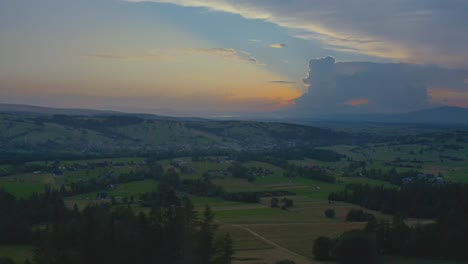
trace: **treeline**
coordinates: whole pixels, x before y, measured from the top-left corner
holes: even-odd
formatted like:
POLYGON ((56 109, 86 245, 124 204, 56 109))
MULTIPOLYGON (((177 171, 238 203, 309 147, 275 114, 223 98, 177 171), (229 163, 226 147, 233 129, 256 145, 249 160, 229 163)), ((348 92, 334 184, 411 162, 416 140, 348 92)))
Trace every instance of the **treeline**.
POLYGON ((32 243, 34 235, 33 227, 45 223, 52 223, 61 219, 66 218, 70 215, 70 211, 66 209, 63 199, 59 192, 50 188, 46 187, 43 193, 39 194, 34 194, 27 199, 17 199, 12 195, 0 188, 0 244, 11 244, 32 243))
POLYGON ((363 230, 357 230, 346 233, 337 238, 319 237, 315 242, 313 248, 313 252, 316 259, 325 261, 336 260, 343 264, 352 264, 356 263, 363 264, 373 264, 378 263, 378 255, 393 255, 428 259, 468 261, 468 254, 465 243, 468 232, 467 218, 466 214, 442 219, 434 224, 430 224, 411 226, 407 225, 402 217, 397 216, 391 221, 380 219, 381 220, 371 219, 363 230))
POLYGON ((374 235, 369 232, 354 230, 343 234, 337 238, 331 238, 322 236, 316 239, 313 246, 313 253, 316 260, 323 261, 337 261, 341 264, 375 264, 379 263, 379 249, 374 235))
POLYGON ((330 150, 319 149, 307 147, 302 148, 298 147, 293 150, 290 149, 281 151, 271 151, 263 153, 257 153, 247 152, 232 157, 240 162, 249 161, 257 161, 271 164, 281 168, 287 172, 283 173, 285 177, 300 177, 331 183, 336 182, 336 178, 329 173, 323 168, 319 167, 301 166, 293 164, 287 160, 301 160, 308 158, 323 161, 327 161, 331 162, 340 161, 345 156, 330 150))
POLYGON ((345 169, 343 175, 345 177, 363 177, 367 178, 380 180, 388 182, 397 185, 402 185, 404 179, 412 179, 416 177, 420 172, 413 170, 399 172, 393 167, 389 170, 384 171, 384 170, 372 168, 370 169, 367 168, 367 161, 352 161, 345 169))
POLYGON ((319 167, 312 167, 298 166, 293 164, 289 164, 286 169, 286 170, 283 175, 286 177, 290 178, 295 177, 299 177, 320 181, 331 183, 335 183, 336 182, 336 178, 329 173, 324 169, 319 167))
POLYGON ((464 210, 468 211, 468 186, 460 184, 450 183, 443 185, 439 185, 428 183, 417 182, 405 185, 400 188, 388 188, 381 186, 374 186, 358 184, 350 184, 346 185, 343 191, 331 193, 328 199, 331 201, 342 201, 360 205, 366 208, 373 210, 380 211, 387 214, 399 214, 407 217, 422 218, 436 218, 447 214, 453 210, 464 210))
POLYGON ((404 181, 404 179, 413 179, 420 173, 414 170, 398 172, 395 168, 391 168, 391 169, 387 171, 383 171, 379 169, 368 169, 364 168, 361 172, 363 176, 363 177, 385 181, 396 185, 402 185, 404 181))
POLYGON ((379 249, 382 253, 408 256, 462 260, 468 261, 468 252, 465 248, 465 241, 468 236, 468 185, 454 184, 438 185, 426 183, 407 184, 399 189, 379 187, 372 187, 368 185, 347 185, 344 191, 330 194, 329 199, 333 201, 345 201, 360 205, 367 208, 380 211, 384 213, 396 215, 392 222, 370 219, 365 231, 374 235, 379 249), (431 218, 436 220, 434 224, 419 225, 410 227, 403 221, 404 217, 431 218))
MULTIPOLYGON (((119 184, 123 184, 129 182, 147 179, 152 179, 158 182, 160 186, 164 186, 167 189, 173 189, 181 193, 185 193, 193 195, 208 197, 218 197, 225 200, 252 203, 259 203, 261 197, 266 197, 292 195, 296 194, 283 190, 260 191, 250 192, 227 192, 220 186, 213 183, 212 178, 209 174, 205 174, 201 179, 181 179, 178 173, 173 169, 165 171, 157 161, 152 161, 148 165, 150 170, 140 170, 124 173, 117 175, 111 172, 102 175, 96 178, 92 178, 81 180, 64 185, 59 188, 59 194, 63 196, 73 196, 90 192, 99 191, 100 198, 107 198, 107 191, 111 190, 119 184)), ((151 199, 151 194, 141 194, 140 199, 146 207, 151 199)))
POLYGON ((26 200, 18 200, 0 189, 0 244, 25 243, 33 243, 36 247, 33 260, 27 260, 39 264, 71 263, 77 264, 160 263, 226 264, 231 263, 233 252, 232 240, 229 235, 217 236, 217 227, 213 213, 208 206, 200 218, 194 210, 194 206, 188 198, 177 196, 173 190, 160 190, 148 214, 136 213, 128 206, 113 207, 108 204, 90 205, 80 212, 76 206, 71 210, 66 208, 58 191, 48 189, 45 193, 26 200))
POLYGON ((468 253, 466 250, 466 238, 468 235, 468 216, 466 211, 440 218, 436 223, 430 224, 411 226, 407 225, 402 217, 396 216, 391 222, 387 220, 372 221, 367 224, 365 231, 374 235, 380 252, 383 254, 425 258, 448 259, 464 261, 468 261, 468 253))
MULTIPOLYGON (((210 177, 206 175, 201 179, 180 179, 179 175, 175 171, 170 169, 160 177, 158 179, 160 188, 173 189, 179 192, 200 196, 209 197, 216 197, 227 200, 249 203, 259 203, 261 197, 286 196, 296 195, 294 193, 283 190, 256 191, 250 192, 226 192, 222 187, 212 183, 210 177)), ((145 206, 149 205, 154 197, 151 193, 141 194, 140 198, 145 206)))
POLYGON ((283 168, 283 167, 288 165, 288 160, 295 160, 312 159, 321 161, 332 162, 339 161, 347 156, 343 155, 331 150, 321 149, 316 148, 312 146, 296 146, 294 147, 285 147, 267 151, 261 151, 253 152, 255 151, 242 152, 234 154, 233 158, 240 161, 250 161, 252 160, 269 163, 283 168))
POLYGON ((139 180, 150 179, 158 180, 164 173, 163 168, 158 164, 151 164, 149 170, 143 170, 143 169, 132 171, 126 173, 122 173, 118 175, 111 171, 98 177, 94 178, 83 179, 69 183, 69 184, 60 186, 60 193, 64 196, 73 196, 77 195, 91 192, 96 191, 100 191, 104 192, 111 189, 117 185, 139 180))

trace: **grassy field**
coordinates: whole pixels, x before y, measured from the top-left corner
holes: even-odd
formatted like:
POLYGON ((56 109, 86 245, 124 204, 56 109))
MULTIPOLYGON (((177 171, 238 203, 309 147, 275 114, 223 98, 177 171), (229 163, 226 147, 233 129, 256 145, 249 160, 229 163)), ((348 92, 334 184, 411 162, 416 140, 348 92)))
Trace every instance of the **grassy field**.
POLYGON ((12 176, 0 177, 0 188, 2 188, 6 191, 14 195, 19 198, 26 198, 30 196, 34 193, 38 193, 43 192, 46 185, 54 185, 55 183, 54 177, 50 174, 20 174, 12 176))
POLYGON ((466 262, 449 261, 445 260, 441 260, 421 259, 409 258, 397 257, 389 256, 385 256, 381 258, 381 263, 384 264, 466 264, 466 262))
MULTIPOLYGON (((468 183, 468 145, 450 141, 446 142, 439 142, 435 141, 428 145, 391 143, 381 144, 375 144, 364 146, 345 146, 347 145, 325 147, 325 149, 332 150, 345 155, 355 161, 366 161, 368 169, 374 169, 389 170, 394 167, 399 171, 415 170, 436 175, 440 173, 449 181, 468 183), (452 145, 456 145, 460 149, 455 149, 446 147, 452 145), (396 162, 399 158, 402 162, 396 162)), ((331 164, 337 174, 341 173, 341 169, 350 163, 342 159, 342 161, 331 164)), ((308 164, 326 166, 326 163, 315 161, 298 161, 303 164, 308 164)))
MULTIPOLYGON (((232 235, 236 251, 235 264, 272 264, 281 259, 290 259, 298 263, 319 263, 312 259, 312 247, 315 239, 323 235, 334 237, 346 231, 363 228, 363 223, 351 223, 344 220, 348 211, 356 206, 344 203, 335 203, 329 204, 327 198, 330 192, 339 191, 348 183, 364 183, 374 185, 395 186, 383 181, 367 179, 362 177, 342 177, 339 173, 350 162, 344 159, 339 162, 324 162, 312 160, 301 160, 292 162, 303 165, 327 167, 337 178, 337 183, 328 183, 302 178, 285 178, 283 169, 270 164, 258 162, 247 162, 242 165, 249 167, 261 167, 273 173, 261 176, 252 182, 227 175, 214 180, 214 184, 219 184, 228 192, 287 190, 297 195, 288 197, 294 201, 294 206, 288 210, 270 207, 270 198, 263 198, 259 204, 249 204, 222 200, 221 198, 191 197, 198 211, 202 211, 205 205, 209 205, 215 213, 220 229, 220 234, 228 232, 232 235), (329 208, 336 210, 336 219, 329 219, 324 216, 324 211, 329 208)), ((118 174, 146 168, 143 164, 144 160, 140 158, 112 159, 113 162, 125 162, 125 166, 104 167, 85 170, 67 171, 64 176, 56 177, 50 174, 22 174, 0 178, 0 186, 19 197, 26 197, 32 193, 42 191, 46 184, 58 186, 60 184, 85 179, 95 178, 112 171, 118 174)), ((378 145, 373 151, 366 147, 336 146, 331 149, 352 157, 356 160, 372 158, 371 167, 389 169, 387 163, 399 156, 406 158, 412 155, 407 153, 409 148, 378 145)), ((221 161, 194 161, 190 158, 180 158, 180 159, 160 161, 164 169, 173 168, 176 161, 183 161, 192 169, 191 173, 181 174, 181 178, 201 178, 204 172, 226 170, 231 164, 221 161)), ((463 174, 468 168, 464 161, 436 162, 436 155, 428 154, 423 160, 423 170, 435 171, 450 167, 446 175, 462 182, 467 176, 463 174)), ((138 194, 154 191, 157 187, 157 182, 153 180, 145 180, 116 185, 116 189, 108 191, 109 196, 138 198, 138 194)), ((0 256, 9 256, 18 259, 31 256, 30 247, 22 246, 0 247, 0 256)), ((97 191, 72 197, 66 197, 68 207, 77 204, 80 209, 91 203, 96 203, 97 191)), ((447 263, 443 262, 385 257, 382 263, 432 264, 447 263)), ((103 162, 110 160, 107 159, 88 161, 62 161, 61 166, 71 166, 78 163, 103 162)), ((375 212, 371 212, 378 217, 391 217, 375 212)), ((136 203, 131 206, 139 210, 136 203)))
POLYGON ((16 262, 16 263, 20 264, 24 263, 26 259, 32 260, 33 258, 33 247, 29 245, 0 245, 0 257, 4 257, 9 258, 16 262))
MULTIPOLYGON (((136 181, 131 182, 123 184, 118 184, 115 189, 107 191, 109 197, 123 198, 124 197, 129 198, 132 196, 137 199, 139 194, 155 191, 157 188, 157 183, 155 180, 147 179, 146 180, 136 181)), ((79 195, 66 198, 66 200, 95 200, 98 193, 97 191, 95 192, 87 193, 79 195)))

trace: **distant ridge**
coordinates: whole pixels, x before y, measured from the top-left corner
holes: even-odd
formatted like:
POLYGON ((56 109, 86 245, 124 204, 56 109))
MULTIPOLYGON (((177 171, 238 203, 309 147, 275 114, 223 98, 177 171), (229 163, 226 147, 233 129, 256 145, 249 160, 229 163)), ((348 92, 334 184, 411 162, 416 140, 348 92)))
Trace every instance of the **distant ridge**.
POLYGON ((85 109, 63 108, 57 108, 37 106, 21 104, 10 104, 0 103, 0 112, 7 113, 24 113, 40 115, 57 115, 61 114, 66 115, 83 115, 88 116, 92 115, 109 114, 119 114, 119 112, 113 111, 97 110, 85 109))
POLYGON ((468 108, 445 106, 433 108, 398 114, 340 114, 329 114, 306 117, 290 117, 293 119, 298 121, 323 122, 338 122, 361 123, 383 123, 420 124, 449 125, 468 125, 468 108))
POLYGON ((468 124, 468 108, 455 107, 447 106, 435 108, 411 112, 404 114, 398 115, 399 119, 407 122, 428 123, 432 123, 449 124, 447 123, 456 124, 468 124))
MULTIPOLYGON (((390 123, 405 123, 428 124, 455 124, 468 125, 468 108, 445 106, 433 108, 398 114, 331 114, 313 117, 303 117, 305 118, 291 116, 288 118, 279 119, 279 120, 288 122, 293 120, 298 121, 302 120, 323 121, 351 122, 390 123)), ((145 113, 129 113, 116 111, 104 110, 64 108, 57 108, 36 106, 20 104, 10 104, 0 103, 0 113, 18 113, 30 115, 59 115, 82 116, 106 116, 113 115, 133 117, 144 119, 161 120, 172 120, 197 121, 208 120, 203 118, 189 117, 179 117, 163 116, 145 113)), ((244 119, 251 119, 246 116, 244 119)), ((238 120, 243 120, 240 116, 238 120)))
POLYGON ((0 113, 9 113, 33 115, 58 115, 81 116, 106 116, 113 115, 134 117, 143 119, 166 120, 197 120, 199 121, 204 119, 192 117, 179 117, 161 116, 153 114, 143 113, 129 113, 116 111, 106 110, 83 109, 67 108, 58 108, 37 106, 21 104, 12 104, 0 103, 0 113))

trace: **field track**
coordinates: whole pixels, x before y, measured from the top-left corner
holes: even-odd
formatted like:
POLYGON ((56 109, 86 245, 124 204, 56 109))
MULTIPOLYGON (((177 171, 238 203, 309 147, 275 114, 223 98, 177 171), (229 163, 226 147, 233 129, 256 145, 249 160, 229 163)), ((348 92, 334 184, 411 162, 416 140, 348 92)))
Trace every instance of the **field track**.
POLYGON ((306 263, 310 263, 310 259, 309 259, 306 257, 296 253, 268 239, 257 233, 249 228, 239 225, 234 225, 232 226, 237 227, 243 229, 247 231, 254 236, 260 239, 266 243, 274 247, 275 248, 284 252, 295 257, 295 258, 299 258, 301 259, 306 263))

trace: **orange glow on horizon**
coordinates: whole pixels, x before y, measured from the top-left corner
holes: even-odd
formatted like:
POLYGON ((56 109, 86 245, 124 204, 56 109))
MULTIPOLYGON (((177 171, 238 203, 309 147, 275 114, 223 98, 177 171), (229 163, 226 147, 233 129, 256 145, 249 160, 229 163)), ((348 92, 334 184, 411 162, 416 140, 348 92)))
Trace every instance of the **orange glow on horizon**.
POLYGON ((428 93, 431 98, 433 102, 451 106, 462 107, 468 108, 468 92, 464 91, 458 91, 445 88, 430 88, 432 89, 428 89, 428 93))
POLYGON ((258 109, 260 110, 269 111, 278 110, 285 107, 295 105, 295 100, 302 96, 302 92, 295 88, 291 86, 277 85, 270 85, 265 86, 261 86, 251 89, 247 89, 251 91, 250 93, 240 93, 227 95, 223 98, 226 103, 245 104, 249 104, 258 103, 258 109))
POLYGON ((352 99, 346 102, 346 105, 355 107, 360 106, 366 105, 369 104, 369 99, 362 98, 360 99, 352 99))

